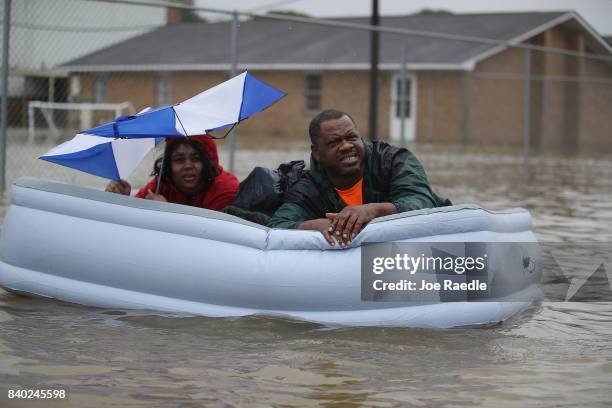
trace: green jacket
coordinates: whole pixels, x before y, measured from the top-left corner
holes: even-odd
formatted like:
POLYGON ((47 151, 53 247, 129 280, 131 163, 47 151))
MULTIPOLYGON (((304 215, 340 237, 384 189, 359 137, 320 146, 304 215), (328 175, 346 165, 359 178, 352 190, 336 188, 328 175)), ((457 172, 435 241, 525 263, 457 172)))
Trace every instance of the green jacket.
MULTIPOLYGON (((429 185, 424 169, 416 157, 408 149, 401 149, 380 141, 365 144, 365 167, 363 179, 363 203, 392 202, 399 212, 452 205, 448 199, 442 199, 435 194, 429 185)), ((304 221, 325 217, 325 212, 340 212, 346 205, 335 190, 318 161, 311 156, 310 170, 297 182, 287 192, 284 202, 274 214, 267 226, 274 228, 296 229, 304 221)))

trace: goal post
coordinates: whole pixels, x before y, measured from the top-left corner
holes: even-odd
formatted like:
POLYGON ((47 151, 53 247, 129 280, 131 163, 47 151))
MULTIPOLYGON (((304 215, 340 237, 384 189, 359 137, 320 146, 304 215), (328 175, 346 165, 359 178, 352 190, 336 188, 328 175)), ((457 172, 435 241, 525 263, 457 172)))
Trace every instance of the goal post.
POLYGON ((35 101, 28 102, 28 144, 33 144, 36 130, 35 122, 35 117, 36 109, 40 111, 50 131, 55 137, 56 142, 61 137, 61 133, 55 123, 52 112, 54 110, 60 110, 77 111, 81 112, 79 120, 81 129, 86 129, 92 127, 92 113, 95 111, 110 111, 114 112, 114 117, 119 117, 126 111, 134 115, 135 111, 131 102, 111 103, 82 103, 35 101))

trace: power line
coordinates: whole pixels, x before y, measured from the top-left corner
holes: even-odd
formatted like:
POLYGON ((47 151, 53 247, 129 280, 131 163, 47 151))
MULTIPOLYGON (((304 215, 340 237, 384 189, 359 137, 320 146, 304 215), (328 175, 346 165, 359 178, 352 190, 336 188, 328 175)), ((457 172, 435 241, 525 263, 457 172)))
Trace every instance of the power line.
POLYGON ((81 33, 86 32, 118 32, 139 31, 153 29, 161 27, 162 25, 123 26, 109 27, 80 27, 76 26, 68 27, 27 23, 15 21, 11 23, 11 26, 32 30, 39 31, 71 32, 81 33))

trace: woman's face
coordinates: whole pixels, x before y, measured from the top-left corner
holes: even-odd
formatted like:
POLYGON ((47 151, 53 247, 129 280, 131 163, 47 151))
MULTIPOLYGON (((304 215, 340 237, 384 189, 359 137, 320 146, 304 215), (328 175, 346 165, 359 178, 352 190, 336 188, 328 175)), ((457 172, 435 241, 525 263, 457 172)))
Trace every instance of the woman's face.
POLYGON ((182 143, 178 148, 175 149, 170 158, 171 162, 172 176, 172 180, 176 188, 184 194, 191 195, 199 193, 203 185, 202 172, 203 166, 202 159, 196 150, 191 146, 182 143))

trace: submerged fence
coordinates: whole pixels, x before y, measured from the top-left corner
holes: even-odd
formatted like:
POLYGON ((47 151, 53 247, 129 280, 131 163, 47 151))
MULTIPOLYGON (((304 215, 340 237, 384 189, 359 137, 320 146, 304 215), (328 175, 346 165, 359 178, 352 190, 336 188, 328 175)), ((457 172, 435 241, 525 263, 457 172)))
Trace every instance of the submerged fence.
MULTIPOLYGON (((6 79, 5 106, 5 153, 0 155, 2 179, 9 183, 18 175, 36 175, 74 182, 75 172, 35 160, 42 153, 81 130, 145 108, 179 102, 226 79, 230 75, 246 69, 290 94, 285 100, 239 126, 237 139, 232 139, 226 148, 232 153, 234 143, 246 147, 286 146, 292 142, 307 144, 307 123, 321 108, 338 108, 350 113, 364 136, 378 136, 398 144, 419 143, 452 145, 520 148, 527 157, 551 150, 612 152, 612 48, 578 15, 571 13, 518 13, 503 15, 410 16, 381 18, 381 28, 369 27, 367 18, 321 20, 289 15, 267 15, 207 10, 179 3, 130 1, 36 0, 4 0, 2 13, 4 50, 3 73, 6 79), (368 135, 368 104, 369 30, 380 31, 380 54, 378 85, 378 135, 368 135)), ((234 166, 232 154, 226 164, 234 166)))

